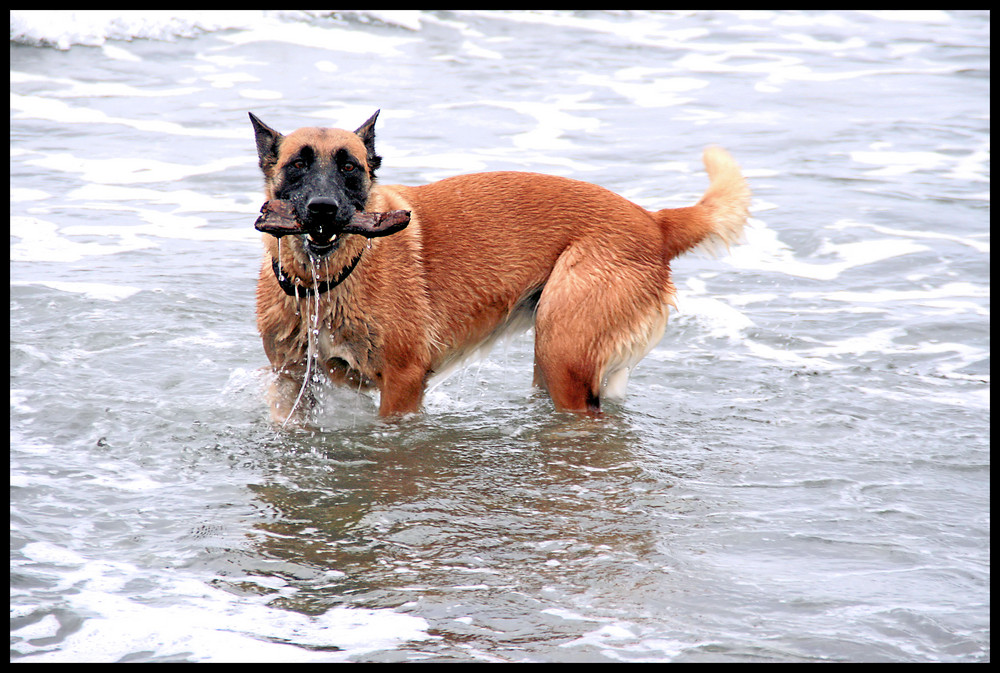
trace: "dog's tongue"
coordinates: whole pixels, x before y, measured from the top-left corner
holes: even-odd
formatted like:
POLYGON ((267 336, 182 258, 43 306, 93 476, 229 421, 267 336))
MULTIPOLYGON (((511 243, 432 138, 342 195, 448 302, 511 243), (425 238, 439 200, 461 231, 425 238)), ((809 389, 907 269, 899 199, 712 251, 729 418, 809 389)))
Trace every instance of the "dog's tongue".
MULTIPOLYGON (((339 233, 350 233, 362 235, 370 238, 385 236, 398 232, 407 226, 410 220, 410 211, 402 210, 395 210, 386 212, 356 212, 350 221, 339 233)), ((261 215, 254 225, 257 230, 278 237, 293 234, 313 233, 296 219, 292 202, 284 200, 271 200, 264 203, 261 209, 261 215)))

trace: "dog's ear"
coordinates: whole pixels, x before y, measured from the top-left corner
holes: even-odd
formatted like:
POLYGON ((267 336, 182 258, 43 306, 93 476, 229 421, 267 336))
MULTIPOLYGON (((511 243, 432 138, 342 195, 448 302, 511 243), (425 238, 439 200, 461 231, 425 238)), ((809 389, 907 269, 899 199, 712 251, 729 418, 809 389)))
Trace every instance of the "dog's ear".
POLYGON ((370 176, 374 179, 374 172, 381 166, 381 157, 375 152, 374 139, 375 141, 374 125, 381 110, 377 110, 367 121, 358 128, 355 132, 363 141, 367 150, 367 160, 370 176))
POLYGON ((256 145, 259 159, 259 165, 265 172, 277 162, 278 150, 280 142, 283 137, 280 133, 269 127, 262 122, 252 113, 248 113, 254 128, 256 145))

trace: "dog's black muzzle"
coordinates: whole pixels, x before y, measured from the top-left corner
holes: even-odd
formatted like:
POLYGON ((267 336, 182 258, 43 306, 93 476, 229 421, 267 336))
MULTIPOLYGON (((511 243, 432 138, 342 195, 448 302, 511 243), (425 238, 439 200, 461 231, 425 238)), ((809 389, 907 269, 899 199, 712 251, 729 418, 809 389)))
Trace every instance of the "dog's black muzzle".
POLYGON ((354 210, 353 206, 345 206, 338 199, 325 197, 312 197, 306 204, 306 209, 308 213, 308 220, 314 220, 318 222, 334 222, 341 221, 348 222, 353 215, 354 210), (348 214, 343 211, 350 211, 348 214))
POLYGON ((336 239, 350 223, 356 211, 355 207, 336 198, 324 197, 313 197, 306 202, 304 217, 300 218, 308 236, 306 242, 308 247, 314 254, 322 256, 332 251, 336 243, 336 239))

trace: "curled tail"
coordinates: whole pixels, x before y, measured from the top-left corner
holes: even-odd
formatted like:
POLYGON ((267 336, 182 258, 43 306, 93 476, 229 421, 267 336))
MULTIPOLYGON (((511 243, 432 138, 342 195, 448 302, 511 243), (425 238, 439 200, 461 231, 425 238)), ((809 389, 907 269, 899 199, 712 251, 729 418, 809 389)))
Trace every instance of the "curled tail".
POLYGON ((660 210, 653 214, 664 230, 665 252, 668 260, 698 247, 711 250, 721 244, 726 247, 737 242, 740 237, 747 218, 750 199, 750 190, 737 164, 728 152, 720 147, 714 146, 706 149, 703 158, 710 180, 709 187, 697 204, 690 207, 660 210))

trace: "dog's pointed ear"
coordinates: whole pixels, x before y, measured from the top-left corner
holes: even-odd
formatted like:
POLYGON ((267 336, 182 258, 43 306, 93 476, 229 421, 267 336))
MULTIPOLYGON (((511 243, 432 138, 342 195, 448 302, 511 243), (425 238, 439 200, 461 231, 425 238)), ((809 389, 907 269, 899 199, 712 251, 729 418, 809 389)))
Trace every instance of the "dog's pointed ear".
POLYGON ((266 171, 268 166, 273 166, 277 161, 278 147, 283 136, 278 132, 264 124, 251 112, 249 116, 254 128, 256 145, 259 159, 259 164, 262 169, 266 171))
POLYGON ((364 141, 370 152, 374 150, 374 125, 381 110, 377 110, 374 114, 355 131, 355 134, 359 136, 364 141))
POLYGON ((374 179, 374 171, 381 166, 381 158, 375 151, 374 142, 375 138, 374 125, 381 110, 377 110, 367 121, 358 128, 355 132, 363 141, 367 150, 367 160, 370 176, 374 179))

